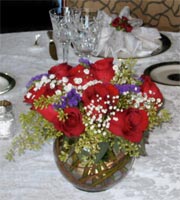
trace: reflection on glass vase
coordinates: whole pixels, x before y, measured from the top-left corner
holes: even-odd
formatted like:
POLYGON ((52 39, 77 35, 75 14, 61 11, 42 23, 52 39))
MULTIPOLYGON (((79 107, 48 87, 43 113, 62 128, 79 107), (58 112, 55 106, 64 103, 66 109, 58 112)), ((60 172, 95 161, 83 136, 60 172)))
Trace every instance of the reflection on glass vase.
POLYGON ((121 181, 124 176, 125 178, 125 176, 131 168, 133 164, 134 160, 134 158, 127 155, 125 155, 121 152, 117 155, 116 155, 112 152, 108 152, 108 154, 104 156, 104 158, 96 164, 83 166, 79 158, 75 152, 74 153, 74 149, 71 149, 71 153, 68 158, 66 162, 62 162, 59 158, 60 153, 62 153, 63 149, 62 147, 64 142, 65 141, 61 138, 57 138, 54 143, 54 152, 56 163, 60 171, 65 178, 72 184, 77 188, 84 191, 93 192, 97 192, 106 190, 110 188, 121 181))

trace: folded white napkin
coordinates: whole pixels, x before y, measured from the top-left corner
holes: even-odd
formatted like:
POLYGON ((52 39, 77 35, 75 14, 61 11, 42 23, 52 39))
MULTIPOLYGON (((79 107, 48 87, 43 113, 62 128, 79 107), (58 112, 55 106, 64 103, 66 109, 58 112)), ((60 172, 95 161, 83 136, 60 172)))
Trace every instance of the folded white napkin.
POLYGON ((122 9, 122 10, 119 15, 119 17, 120 17, 124 16, 128 18, 128 22, 133 26, 133 30, 130 32, 118 31, 113 27, 110 26, 110 24, 114 18, 109 16, 104 12, 99 10, 99 14, 103 20, 102 28, 100 37, 98 45, 97 54, 95 55, 106 57, 110 56, 123 58, 134 57, 141 57, 148 56, 162 45, 160 40, 161 36, 158 30, 155 28, 144 27, 142 26, 143 22, 141 19, 132 18, 130 15, 130 10, 128 6, 127 6, 122 9))

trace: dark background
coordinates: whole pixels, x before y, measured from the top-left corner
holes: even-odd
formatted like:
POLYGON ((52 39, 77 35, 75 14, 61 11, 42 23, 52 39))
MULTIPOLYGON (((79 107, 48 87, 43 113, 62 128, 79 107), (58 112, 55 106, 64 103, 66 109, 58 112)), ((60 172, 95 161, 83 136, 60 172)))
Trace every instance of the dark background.
POLYGON ((57 7, 58 7, 58 1, 54 0, 0 0, 0 33, 17 32, 26 31, 43 30, 47 30, 52 29, 52 28, 48 11, 52 8, 57 7))

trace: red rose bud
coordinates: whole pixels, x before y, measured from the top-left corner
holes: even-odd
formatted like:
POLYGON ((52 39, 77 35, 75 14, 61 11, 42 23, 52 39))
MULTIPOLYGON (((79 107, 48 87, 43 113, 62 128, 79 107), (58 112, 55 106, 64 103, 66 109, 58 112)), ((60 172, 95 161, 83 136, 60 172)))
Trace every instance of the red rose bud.
POLYGON ((111 81, 114 76, 115 73, 113 69, 113 58, 107 58, 97 61, 93 64, 92 64, 90 69, 92 74, 93 74, 95 78, 102 81, 106 83, 111 81))
POLYGON ((70 69, 73 67, 71 66, 66 63, 63 63, 56 66, 53 66, 48 72, 49 74, 53 74, 55 75, 57 79, 61 79, 63 77, 67 77, 70 69))
POLYGON ((52 105, 50 105, 47 107, 42 109, 40 108, 35 109, 34 106, 32 109, 36 111, 42 115, 45 119, 52 123, 53 123, 56 127, 59 122, 58 116, 58 112, 56 111, 52 105))

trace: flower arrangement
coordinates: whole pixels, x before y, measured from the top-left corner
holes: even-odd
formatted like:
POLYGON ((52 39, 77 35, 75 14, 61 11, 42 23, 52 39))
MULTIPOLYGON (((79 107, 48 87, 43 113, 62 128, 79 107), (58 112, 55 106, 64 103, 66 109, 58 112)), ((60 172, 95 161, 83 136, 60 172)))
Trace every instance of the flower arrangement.
POLYGON ((117 17, 115 19, 111 20, 113 21, 109 24, 116 29, 118 31, 122 30, 123 31, 127 32, 131 32, 133 28, 129 22, 128 23, 128 18, 124 16, 121 17, 123 18, 117 17))
POLYGON ((85 59, 81 59, 78 65, 74 67, 64 63, 52 67, 47 73, 36 76, 31 79, 27 85, 27 92, 24 97, 24 101, 31 106, 30 110, 25 114, 20 114, 20 120, 22 124, 22 133, 14 138, 11 148, 7 154, 8 160, 13 160, 15 153, 22 154, 28 149, 33 150, 38 150, 47 141, 51 139, 62 137, 64 141, 63 148, 59 156, 60 160, 65 162, 72 148, 84 164, 88 164, 97 163, 104 158, 108 152, 118 153, 120 151, 132 157, 138 157, 145 153, 144 144, 146 143, 147 133, 155 127, 160 125, 170 119, 169 113, 163 107, 163 95, 155 83, 151 81, 150 77, 143 75, 138 77, 133 70, 134 62, 127 60, 113 65, 113 58, 106 58, 92 63, 85 59))

